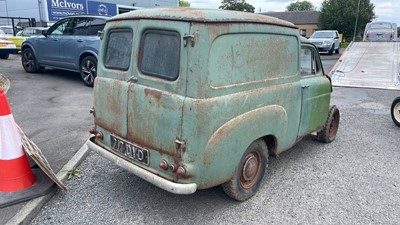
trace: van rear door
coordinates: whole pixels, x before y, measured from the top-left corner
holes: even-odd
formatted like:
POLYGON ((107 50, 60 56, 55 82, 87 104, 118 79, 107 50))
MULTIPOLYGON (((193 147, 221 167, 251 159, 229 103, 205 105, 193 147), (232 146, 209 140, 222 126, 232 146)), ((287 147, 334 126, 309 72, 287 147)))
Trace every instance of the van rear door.
POLYGON ((127 117, 127 140, 140 146, 153 150, 158 150, 161 154, 165 153, 178 156, 179 154, 176 149, 175 141, 181 137, 182 113, 186 90, 187 53, 188 49, 185 45, 184 37, 189 33, 190 24, 186 22, 160 21, 155 27, 153 21, 149 21, 150 27, 145 20, 141 20, 140 24, 137 28, 137 34, 140 35, 140 40, 135 44, 139 50, 136 55, 137 70, 134 70, 131 83, 128 88, 127 117))

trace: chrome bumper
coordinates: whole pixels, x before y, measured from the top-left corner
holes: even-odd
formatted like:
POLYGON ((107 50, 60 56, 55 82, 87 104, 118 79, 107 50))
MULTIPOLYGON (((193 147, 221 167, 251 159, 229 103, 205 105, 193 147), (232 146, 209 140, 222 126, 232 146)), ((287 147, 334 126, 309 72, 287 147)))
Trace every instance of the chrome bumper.
POLYGON ((113 162, 117 165, 125 169, 139 177, 151 183, 160 188, 172 193, 177 194, 190 194, 194 193, 197 189, 197 184, 193 183, 185 184, 181 184, 172 182, 154 174, 135 165, 123 159, 108 151, 94 142, 95 136, 89 138, 87 142, 88 147, 98 153, 105 158, 113 162))

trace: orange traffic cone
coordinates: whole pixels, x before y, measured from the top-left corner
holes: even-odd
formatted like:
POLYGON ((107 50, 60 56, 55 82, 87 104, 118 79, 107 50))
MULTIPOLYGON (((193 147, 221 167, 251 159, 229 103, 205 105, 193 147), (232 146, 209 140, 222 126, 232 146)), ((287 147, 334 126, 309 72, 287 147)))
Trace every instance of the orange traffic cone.
POLYGON ((4 91, 0 88, 0 208, 41 196, 48 193, 55 184, 39 169, 32 170, 30 167, 29 162, 22 146, 21 137, 19 133, 13 117, 4 91))
POLYGON ((34 177, 27 158, 22 147, 21 138, 18 131, 6 97, 3 90, 0 88, 0 191, 5 192, 12 192, 21 190, 30 187, 36 182, 36 178, 34 177))

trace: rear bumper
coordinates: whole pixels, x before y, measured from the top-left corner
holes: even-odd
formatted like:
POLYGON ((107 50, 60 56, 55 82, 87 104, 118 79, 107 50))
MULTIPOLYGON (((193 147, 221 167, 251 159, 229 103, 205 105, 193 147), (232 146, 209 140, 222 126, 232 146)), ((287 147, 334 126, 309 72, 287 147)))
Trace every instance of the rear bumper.
POLYGON ((11 49, 2 48, 4 49, 0 49, 0 55, 12 54, 17 53, 17 49, 13 49, 9 48, 11 49))
POLYGON ((89 148, 95 151, 105 158, 113 162, 120 167, 125 169, 139 177, 147 181, 160 188, 172 193, 177 194, 190 194, 194 193, 197 189, 197 184, 193 183, 185 184, 181 184, 172 182, 154 174, 135 165, 119 157, 98 145, 94 141, 95 137, 90 137, 87 143, 89 148))

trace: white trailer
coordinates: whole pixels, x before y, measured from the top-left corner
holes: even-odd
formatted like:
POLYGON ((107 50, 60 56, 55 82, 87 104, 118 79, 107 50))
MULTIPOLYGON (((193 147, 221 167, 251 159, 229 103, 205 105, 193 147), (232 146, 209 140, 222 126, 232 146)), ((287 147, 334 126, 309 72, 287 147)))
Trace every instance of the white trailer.
POLYGON ((335 86, 372 88, 400 90, 400 42, 352 42, 344 52, 330 72, 328 73, 332 79, 332 84, 335 86))

